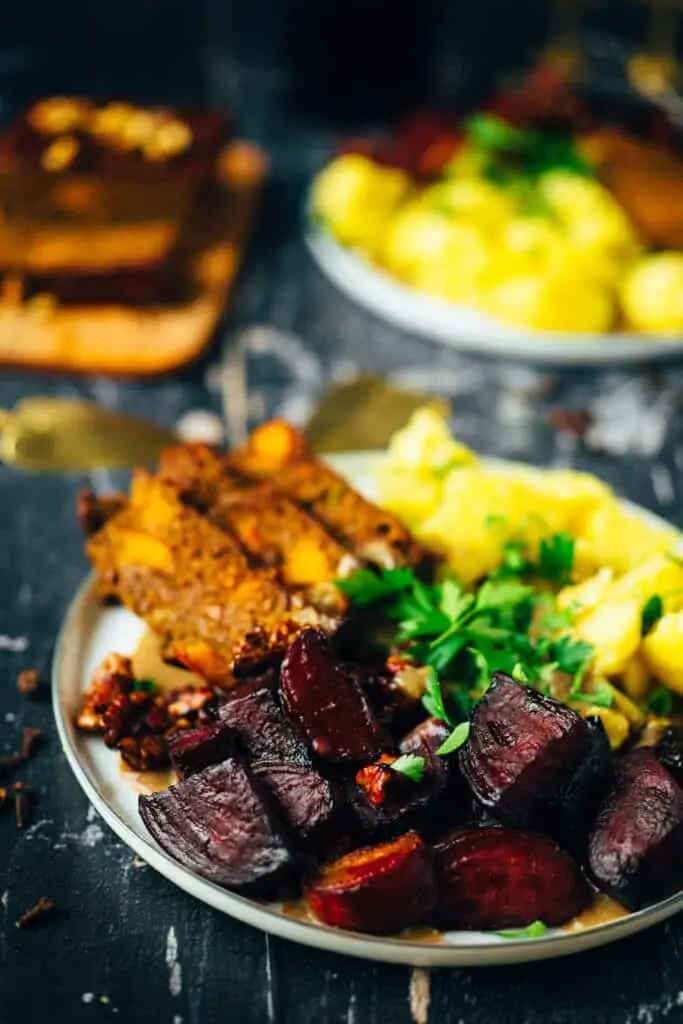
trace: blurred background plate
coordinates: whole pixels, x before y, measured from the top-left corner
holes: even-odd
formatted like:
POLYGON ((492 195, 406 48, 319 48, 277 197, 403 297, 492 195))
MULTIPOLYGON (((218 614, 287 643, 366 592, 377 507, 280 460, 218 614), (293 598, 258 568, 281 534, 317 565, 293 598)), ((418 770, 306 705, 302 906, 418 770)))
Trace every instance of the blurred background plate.
POLYGON ((328 233, 321 230, 308 217, 305 226, 305 242, 320 270, 344 294, 380 318, 403 330, 441 343, 458 350, 556 365, 619 365, 680 358, 683 354, 683 336, 662 336, 633 333, 587 334, 523 330, 507 326, 475 310, 425 295, 404 286, 341 245, 328 233))

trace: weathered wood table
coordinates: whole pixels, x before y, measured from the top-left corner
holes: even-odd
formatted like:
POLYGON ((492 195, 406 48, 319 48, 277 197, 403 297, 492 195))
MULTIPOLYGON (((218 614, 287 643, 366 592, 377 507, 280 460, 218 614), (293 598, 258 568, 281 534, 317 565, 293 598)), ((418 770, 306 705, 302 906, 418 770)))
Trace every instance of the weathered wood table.
MULTIPOLYGON (((196 902, 142 864, 91 812, 59 749, 49 704, 30 702, 16 691, 15 678, 22 668, 35 666, 46 680, 57 631, 68 602, 87 568, 73 509, 81 479, 26 476, 0 466, 0 747, 7 752, 26 724, 43 728, 48 743, 27 768, 26 777, 38 796, 31 828, 18 833, 11 812, 0 815, 0 1024, 31 1022, 149 1021, 170 1024, 271 1024, 401 1024, 427 1020, 441 1024, 534 1024, 538 1022, 628 1024, 683 1020, 683 917, 612 947, 539 966, 423 972, 344 958, 271 939, 196 902), (60 914, 35 930, 17 931, 14 921, 42 895, 55 898, 60 914)), ((560 374, 461 357, 383 326, 341 298, 313 267, 300 239, 299 214, 306 175, 321 161, 329 140, 285 125, 252 101, 245 105, 247 131, 272 147, 275 173, 259 231, 222 336, 203 364, 175 377, 142 384, 75 380, 5 371, 0 378, 0 408, 33 393, 80 395, 172 425, 190 409, 220 409, 215 370, 221 345, 237 330, 266 328, 259 337, 266 350, 251 365, 251 409, 255 419, 278 412, 301 419, 330 380, 345 378, 363 368, 452 398, 455 430, 482 452, 598 471, 621 493, 683 524, 683 370, 678 368, 560 374), (589 410, 593 418, 591 443, 549 425, 552 408, 589 410)), ((108 479, 101 473, 94 482, 102 489, 108 479)))

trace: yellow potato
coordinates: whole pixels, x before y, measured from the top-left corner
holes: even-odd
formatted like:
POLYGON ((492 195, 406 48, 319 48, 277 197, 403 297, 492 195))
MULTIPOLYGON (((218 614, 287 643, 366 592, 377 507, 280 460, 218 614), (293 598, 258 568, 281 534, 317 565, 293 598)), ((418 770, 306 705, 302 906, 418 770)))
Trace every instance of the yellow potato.
POLYGON ((453 252, 455 260, 459 258, 461 233, 456 225, 446 216, 417 202, 411 202, 403 207, 390 219, 378 251, 378 259, 391 271, 410 282, 424 265, 432 266, 450 259, 453 252))
POLYGON ((665 612, 672 612, 683 608, 683 566, 666 555, 656 555, 627 572, 614 582, 609 591, 607 600, 620 600, 626 598, 637 598, 643 606, 652 595, 659 595, 663 602, 665 612))
POLYGON ((543 509, 554 508, 553 519, 559 529, 575 533, 592 510, 612 495, 608 486, 591 474, 572 470, 538 469, 532 467, 524 470, 524 475, 542 496, 543 509))
POLYGON ((628 662, 621 678, 620 684, 628 697, 636 703, 643 703, 650 689, 651 674, 641 654, 637 654, 628 662))
POLYGON ((450 178, 474 178, 480 181, 487 161, 487 156, 481 148, 464 143, 444 167, 444 174, 450 178))
POLYGON ((652 526, 622 508, 616 498, 612 497, 602 502, 587 516, 578 533, 583 558, 597 566, 609 566, 619 573, 623 573, 641 564, 654 555, 667 553, 679 536, 675 530, 652 526))
POLYGON ((563 233, 557 225, 547 218, 539 217, 514 217, 503 226, 500 242, 499 260, 501 277, 504 271, 506 277, 543 272, 558 262, 565 243, 563 233))
POLYGON ((471 465, 477 461, 476 455, 467 447, 452 437, 445 416, 433 407, 426 406, 415 411, 406 425, 394 434, 387 449, 387 460, 390 465, 402 467, 417 473, 425 470, 443 474, 444 470, 455 465, 471 465))
POLYGON ((650 672, 671 689, 683 695, 683 610, 664 616, 643 640, 641 650, 643 659, 650 672))
POLYGON ((593 645, 595 650, 594 669, 596 673, 608 676, 617 675, 623 672, 629 660, 639 648, 641 640, 641 602, 633 599, 601 604, 577 624, 576 633, 580 638, 593 645))
POLYGON ((424 190, 420 200, 430 207, 451 217, 468 222, 485 232, 498 232, 515 210, 510 198, 498 188, 482 178, 453 178, 439 183, 424 190))
POLYGON ((513 277, 494 286, 486 293, 483 305, 486 310, 506 323, 535 330, 603 333, 610 328, 614 318, 614 305, 608 291, 586 281, 559 278, 553 274, 529 275, 513 277))
POLYGON ((390 215, 407 193, 410 181, 402 171, 381 167, 366 157, 355 154, 346 154, 334 160, 323 169, 315 181, 312 194, 313 210, 327 225, 339 241, 346 245, 374 250, 378 240, 390 215))
POLYGON ((376 477, 378 498, 382 506, 396 514, 410 527, 415 529, 435 512, 440 502, 443 488, 443 481, 429 470, 417 471, 387 463, 379 468, 376 477))
POLYGON ((540 194, 556 215, 564 222, 571 222, 578 215, 613 209, 621 209, 609 191, 594 178, 588 178, 569 172, 557 170, 545 173, 541 176, 538 186, 540 194))
POLYGON ((613 579, 613 571, 608 568, 602 568, 596 574, 577 584, 562 588, 557 595, 557 605, 562 611, 576 605, 576 620, 579 621, 599 605, 609 590, 613 579))
POLYGON ((664 252, 644 257, 634 264, 624 281, 620 297, 625 315, 630 325, 637 330, 660 332, 678 331, 683 329, 683 254, 675 252, 664 252))
POLYGON ((493 265, 494 257, 491 246, 482 234, 473 226, 456 222, 451 224, 446 250, 437 258, 424 260, 413 272, 412 283, 420 290, 450 301, 476 304, 482 287, 493 265))
POLYGON ((574 709, 584 718, 597 716, 601 719, 609 740, 611 749, 618 749, 626 740, 630 733, 630 727, 627 718, 618 711, 597 705, 588 704, 583 703, 573 705, 574 709))

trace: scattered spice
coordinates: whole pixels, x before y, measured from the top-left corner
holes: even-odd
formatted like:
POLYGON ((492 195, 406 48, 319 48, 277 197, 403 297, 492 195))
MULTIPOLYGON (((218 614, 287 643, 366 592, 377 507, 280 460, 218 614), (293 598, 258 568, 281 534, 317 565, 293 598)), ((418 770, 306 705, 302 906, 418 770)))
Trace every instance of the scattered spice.
POLYGON ((54 900, 46 897, 41 897, 34 906, 25 912, 16 922, 17 929, 22 929, 33 926, 53 914, 56 908, 54 900))
POLYGON ((40 685, 39 675, 37 669, 28 669, 21 672, 17 679, 17 687, 20 693, 30 696, 34 695, 39 691, 40 685))
POLYGON ((27 792, 23 784, 19 784, 20 788, 15 783, 14 790, 14 799, 16 823, 19 830, 25 829, 29 823, 30 819, 31 805, 27 792))
POLYGON ((42 733, 40 729, 32 727, 25 727, 23 730, 22 742, 20 754, 21 758, 25 761, 29 759, 41 737, 42 733))
POLYGON ((551 426, 558 431, 572 434, 578 437, 583 437, 592 424, 593 420, 592 414, 587 410, 573 410, 560 408, 556 408, 550 411, 549 419, 551 426))
POLYGON ((0 811, 6 806, 7 802, 8 793, 6 788, 0 787, 0 811))

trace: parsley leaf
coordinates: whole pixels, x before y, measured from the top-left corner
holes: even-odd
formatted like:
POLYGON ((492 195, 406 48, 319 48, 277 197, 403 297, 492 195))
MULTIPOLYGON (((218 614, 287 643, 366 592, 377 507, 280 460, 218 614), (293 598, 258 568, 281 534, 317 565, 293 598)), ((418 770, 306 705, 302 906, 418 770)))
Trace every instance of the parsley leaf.
POLYGON ((548 926, 540 920, 536 920, 524 928, 506 931, 500 931, 491 933, 505 939, 514 939, 537 938, 544 936, 548 929, 548 926))
POLYGON ((392 770, 399 773, 417 783, 421 781, 425 772, 426 760, 424 756, 412 753, 408 753, 402 755, 390 765, 392 770))
POLYGON ((448 725, 452 724, 444 705, 442 692, 437 673, 432 666, 428 676, 425 692, 422 698, 422 704, 431 716, 435 717, 443 721, 448 725))
POLYGON ((590 692, 576 691, 572 690, 570 693, 571 700, 604 708, 608 708, 612 706, 614 702, 614 689, 610 684, 605 681, 598 681, 590 692))
POLYGON ((557 662, 558 670, 566 673, 574 677, 585 670, 593 659, 594 651, 593 646, 587 642, 575 639, 569 636, 564 636, 550 643, 550 658, 557 662))
POLYGON ((506 607, 516 606, 526 601, 533 596, 532 588, 516 580, 487 580, 480 588, 476 597, 476 608, 478 612, 506 607))
POLYGON ((140 692, 153 693, 157 692, 158 688, 157 684, 153 680, 147 679, 141 679, 139 680, 135 680, 132 688, 134 692, 140 692))
POLYGON ((528 683, 530 680, 529 674, 522 664, 518 661, 514 665, 510 674, 513 678, 522 683, 528 683))
POLYGON ((663 601, 660 595, 654 593, 648 599, 643 606, 641 612, 641 632, 642 636, 646 636, 663 615, 664 611, 663 601))
POLYGON ((541 540, 539 548, 539 561, 537 569, 537 574, 545 579, 561 584, 567 583, 570 579, 574 564, 575 544, 574 538, 568 532, 561 532, 541 540))
POLYGON ((361 569, 344 578, 336 579, 335 584, 356 606, 363 607, 395 595, 410 588, 414 581, 414 573, 410 568, 385 569, 378 572, 372 569, 361 569))
POLYGON ((671 691, 666 686, 657 686, 649 695, 647 702, 647 707, 650 712, 658 717, 668 717, 671 713, 673 709, 673 699, 671 691))
POLYGON ((446 756, 456 751, 465 743, 469 736, 470 730, 470 723, 467 721, 457 724, 450 735, 439 747, 435 753, 440 756, 446 756))

